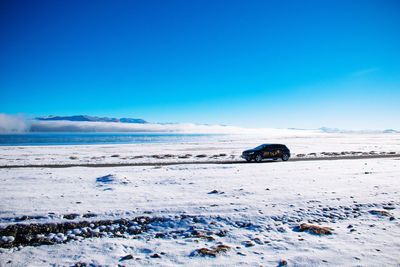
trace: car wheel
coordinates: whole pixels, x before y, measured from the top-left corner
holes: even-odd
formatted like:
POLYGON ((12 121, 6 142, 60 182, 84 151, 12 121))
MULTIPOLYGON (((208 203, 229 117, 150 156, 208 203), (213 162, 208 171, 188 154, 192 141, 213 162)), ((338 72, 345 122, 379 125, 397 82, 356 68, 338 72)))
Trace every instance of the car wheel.
POLYGON ((285 161, 287 161, 289 159, 289 155, 287 154, 283 154, 282 156, 282 160, 285 161))
POLYGON ((255 161, 257 162, 261 162, 262 160, 263 159, 261 154, 259 154, 255 157, 255 161))
POLYGON ((246 157, 245 159, 247 162, 251 162, 252 159, 250 157, 246 157))

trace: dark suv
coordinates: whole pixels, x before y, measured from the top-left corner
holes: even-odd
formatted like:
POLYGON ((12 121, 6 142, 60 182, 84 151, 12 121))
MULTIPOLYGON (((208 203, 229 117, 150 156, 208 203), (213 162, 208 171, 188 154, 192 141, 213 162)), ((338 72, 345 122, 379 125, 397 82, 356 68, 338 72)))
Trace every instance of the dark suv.
POLYGON ((257 162, 261 162, 263 159, 268 158, 275 160, 279 159, 280 157, 283 161, 287 161, 290 157, 290 151, 285 145, 279 144, 263 144, 253 149, 247 150, 242 153, 241 157, 245 159, 245 160, 249 162, 253 160, 257 162))

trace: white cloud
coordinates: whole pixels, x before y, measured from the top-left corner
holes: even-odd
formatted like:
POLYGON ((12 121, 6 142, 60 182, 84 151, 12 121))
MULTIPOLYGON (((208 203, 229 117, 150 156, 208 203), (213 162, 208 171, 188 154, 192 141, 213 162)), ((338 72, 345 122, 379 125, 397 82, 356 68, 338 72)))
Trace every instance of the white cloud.
POLYGON ((9 115, 0 113, 0 133, 19 133, 28 132, 30 129, 30 121, 25 118, 21 115, 9 115))
MULTIPOLYGON (((269 136, 301 136, 313 134, 320 134, 324 132, 335 133, 350 133, 353 131, 345 131, 337 129, 323 128, 316 130, 279 129, 267 128, 243 128, 234 126, 210 125, 187 123, 171 123, 167 124, 153 123, 147 123, 143 124, 135 123, 105 122, 92 122, 70 121, 44 121, 28 119, 19 115, 12 115, 0 114, 0 133, 13 133, 36 132, 115 132, 138 133, 172 133, 203 134, 243 134, 252 135, 250 134, 269 136)), ((359 131, 367 133, 370 131, 359 131)))
POLYGON ((243 128, 234 126, 210 125, 187 123, 173 123, 167 124, 149 123, 143 124, 111 122, 87 122, 65 121, 35 121, 32 120, 31 131, 36 132, 111 132, 152 133, 175 133, 198 134, 238 134, 272 136, 297 136, 308 135, 311 133, 319 134, 319 131, 315 130, 276 129, 266 128, 243 128))
POLYGON ((109 122, 85 122, 63 121, 32 121, 31 131, 36 132, 152 132, 175 133, 212 133, 216 134, 233 133, 242 133, 243 131, 250 132, 254 130, 231 126, 211 125, 200 125, 189 123, 163 124, 156 124, 150 123, 144 124, 109 122))
POLYGON ((210 125, 187 123, 171 123, 167 124, 157 123, 148 123, 144 124, 132 123, 108 122, 91 122, 69 121, 44 121, 28 119, 20 115, 14 115, 0 114, 0 133, 13 133, 36 132, 123 132, 162 133, 187 133, 210 134, 280 134, 284 132, 291 133, 298 133, 298 131, 281 129, 254 129, 231 126, 215 125, 210 125))

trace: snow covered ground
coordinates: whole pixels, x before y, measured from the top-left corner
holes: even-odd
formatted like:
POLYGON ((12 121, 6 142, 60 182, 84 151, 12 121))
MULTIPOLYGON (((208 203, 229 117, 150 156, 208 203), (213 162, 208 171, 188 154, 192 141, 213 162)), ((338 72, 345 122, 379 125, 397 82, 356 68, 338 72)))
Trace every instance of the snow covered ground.
POLYGON ((87 265, 126 266, 147 265, 173 266, 177 265, 192 266, 208 265, 219 266, 245 265, 252 266, 334 266, 400 266, 400 225, 399 221, 400 161, 399 157, 367 159, 316 160, 321 157, 380 155, 398 155, 400 151, 400 134, 362 134, 328 133, 289 130, 269 133, 268 138, 258 135, 228 135, 210 136, 194 142, 155 144, 56 146, 0 147, 0 166, 15 165, 58 165, 62 168, 0 168, 0 266, 87 265), (285 143, 291 150, 293 158, 316 158, 312 161, 267 162, 260 164, 212 164, 212 162, 239 161, 241 152, 262 143, 285 143), (150 163, 154 166, 105 167, 62 167, 63 164, 89 164, 150 163), (328 227, 322 236, 304 228, 312 226, 328 227), (176 165, 160 166, 156 164, 175 162, 176 165), (181 161, 194 163, 182 165, 181 161))
MULTIPOLYGON (((209 266, 275 266, 287 264, 291 266, 400 266, 400 211, 400 160, 395 158, 380 159, 361 159, 326 161, 276 162, 226 165, 222 164, 97 168, 76 167, 70 168, 18 168, 0 169, 0 233, 0 266, 30 266, 87 264, 117 266, 160 265, 209 266), (12 245, 20 239, 7 229, 19 223, 34 231, 36 224, 51 223, 49 229, 59 229, 53 232, 45 231, 23 241, 29 242, 35 240, 37 246, 12 245), (328 235, 314 234, 299 227, 303 223, 333 228, 328 235)), ((185 144, 187 145, 121 146, 105 146, 48 148, 42 147, 2 148, 3 163, 13 163, 10 156, 20 157, 26 154, 23 160, 28 163, 36 157, 43 157, 45 161, 55 157, 62 157, 75 153, 82 159, 94 152, 100 155, 138 153, 148 154, 167 153, 186 153, 194 148, 202 154, 212 150, 211 144, 185 144)), ((290 143, 296 153, 311 151, 348 151, 352 150, 399 151, 398 139, 349 139, 342 138, 298 140, 294 137, 279 143, 290 143)), ((248 139, 233 142, 221 142, 217 152, 233 154, 250 144, 248 139)))
POLYGON ((272 130, 264 135, 224 135, 204 137, 197 142, 137 144, 99 145, 59 146, 27 146, 23 147, 7 146, 0 147, 0 166, 9 165, 79 164, 136 163, 150 163, 171 162, 240 160, 240 155, 243 150, 255 147, 263 143, 282 143, 287 145, 291 151, 293 157, 313 157, 326 156, 343 153, 350 155, 355 152, 367 154, 394 153, 400 153, 400 134, 361 134, 327 133, 303 130, 272 130), (320 154, 325 152, 329 154, 320 154))

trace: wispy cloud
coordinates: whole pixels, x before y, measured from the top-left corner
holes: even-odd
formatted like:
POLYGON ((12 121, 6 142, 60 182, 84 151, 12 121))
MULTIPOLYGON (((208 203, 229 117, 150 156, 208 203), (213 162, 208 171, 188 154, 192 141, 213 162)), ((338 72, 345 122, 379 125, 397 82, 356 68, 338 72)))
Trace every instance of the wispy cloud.
POLYGON ((369 69, 364 69, 357 71, 353 73, 353 76, 365 76, 379 71, 381 69, 377 68, 367 68, 369 69))

